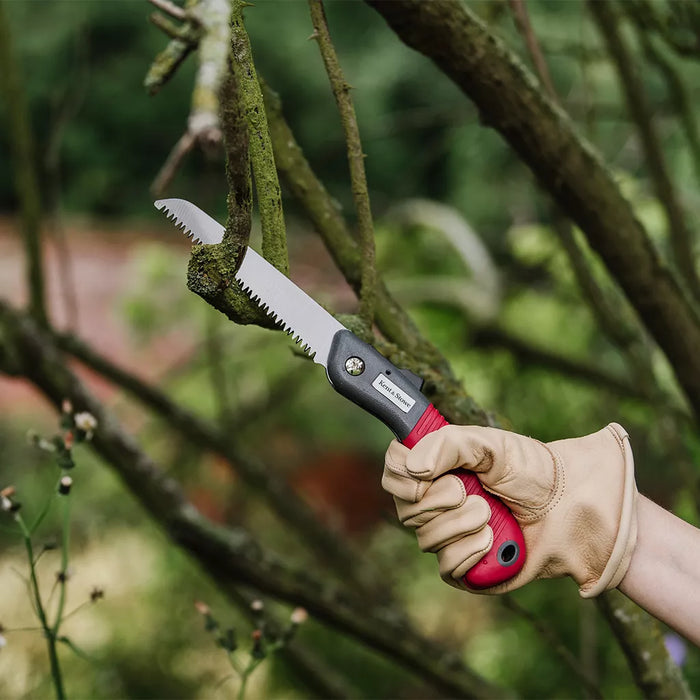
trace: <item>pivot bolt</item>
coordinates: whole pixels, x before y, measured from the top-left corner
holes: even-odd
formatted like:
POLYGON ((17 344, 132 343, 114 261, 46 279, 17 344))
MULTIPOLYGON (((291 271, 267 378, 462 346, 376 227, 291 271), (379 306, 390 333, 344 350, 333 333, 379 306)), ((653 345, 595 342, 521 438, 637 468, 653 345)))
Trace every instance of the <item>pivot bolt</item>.
POLYGON ((364 372, 365 368, 365 364, 363 360, 358 357, 354 356, 349 358, 345 362, 345 368, 348 373, 352 376, 359 376, 364 372))

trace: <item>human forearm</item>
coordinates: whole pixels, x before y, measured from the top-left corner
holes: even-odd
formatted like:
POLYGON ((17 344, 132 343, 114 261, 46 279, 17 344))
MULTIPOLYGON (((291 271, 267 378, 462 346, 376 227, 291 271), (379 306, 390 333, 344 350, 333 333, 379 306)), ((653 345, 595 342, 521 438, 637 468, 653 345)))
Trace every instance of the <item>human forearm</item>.
POLYGON ((667 624, 695 644, 700 646, 700 530, 690 525, 641 495, 637 501, 638 525, 637 544, 628 570, 619 587, 622 592, 656 617, 667 624))

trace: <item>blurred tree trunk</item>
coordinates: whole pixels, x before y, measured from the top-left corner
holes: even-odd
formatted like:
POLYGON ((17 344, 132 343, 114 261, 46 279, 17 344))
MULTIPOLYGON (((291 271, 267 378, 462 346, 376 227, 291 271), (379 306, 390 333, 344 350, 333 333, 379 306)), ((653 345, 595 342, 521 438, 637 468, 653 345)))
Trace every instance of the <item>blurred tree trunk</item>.
POLYGON ((9 137, 14 164, 16 194, 20 205, 22 228, 26 253, 27 279, 30 312, 41 322, 46 323, 46 316, 43 264, 43 252, 41 244, 41 205, 35 165, 35 157, 30 115, 24 88, 24 82, 18 60, 13 47, 12 34, 5 8, 5 0, 0 0, 0 94, 6 107, 10 132, 9 137))

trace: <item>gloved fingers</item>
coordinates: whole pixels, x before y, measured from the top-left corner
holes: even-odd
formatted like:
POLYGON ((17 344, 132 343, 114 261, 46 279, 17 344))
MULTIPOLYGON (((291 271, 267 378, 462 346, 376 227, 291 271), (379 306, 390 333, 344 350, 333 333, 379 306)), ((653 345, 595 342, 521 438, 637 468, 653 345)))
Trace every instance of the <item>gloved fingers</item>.
POLYGON ((432 480, 447 472, 459 467, 481 471, 488 470, 495 460, 504 458, 503 440, 494 439, 493 429, 470 426, 462 426, 448 425, 422 438, 415 447, 406 454, 403 462, 408 475, 421 480, 432 480))
POLYGON ((448 474, 434 481, 427 490, 422 498, 417 502, 402 501, 395 499, 398 514, 401 521, 406 527, 420 527, 444 511, 456 508, 464 504, 467 496, 463 482, 458 477, 448 474))
POLYGON ((448 584, 463 588, 461 580, 466 573, 490 550, 493 543, 493 531, 488 525, 476 532, 465 536, 445 546, 437 552, 440 575, 448 584))
POLYGON ((464 504, 451 510, 444 511, 415 530, 419 546, 425 552, 437 552, 451 543, 484 529, 490 518, 491 512, 488 504, 485 499, 479 496, 471 495, 466 498, 464 504))
POLYGON ((396 498, 402 501, 415 503, 421 499, 430 486, 432 482, 419 479, 409 473, 406 468, 405 461, 410 449, 395 440, 390 445, 385 456, 385 465, 382 477, 382 488, 396 498))

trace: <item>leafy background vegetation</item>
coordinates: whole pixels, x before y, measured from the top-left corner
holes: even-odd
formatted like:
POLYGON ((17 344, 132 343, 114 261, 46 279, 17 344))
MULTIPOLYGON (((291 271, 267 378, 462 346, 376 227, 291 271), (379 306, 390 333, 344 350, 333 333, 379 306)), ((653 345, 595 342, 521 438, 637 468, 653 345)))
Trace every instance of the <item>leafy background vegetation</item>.
MULTIPOLYGON (((191 410, 228 425, 250 449, 317 501, 328 500, 324 515, 347 532, 392 580, 422 630, 454 646, 480 673, 526 697, 580 697, 580 684, 531 625, 495 600, 461 595, 440 583, 434 563, 392 524, 390 503, 379 494, 379 473, 389 436, 384 428, 331 392, 320 369, 294 355, 281 335, 233 325, 185 289, 186 247, 166 241, 173 233, 152 208, 150 182, 185 126, 194 71, 191 59, 156 98, 141 89, 145 70, 165 39, 147 20, 146 2, 98 2, 12 2, 6 6, 30 104, 37 164, 45 194, 55 183, 46 167, 47 153, 60 144, 60 202, 66 223, 129 247, 123 287, 110 310, 121 322, 132 360, 169 332, 190 338, 186 359, 160 368, 158 383, 191 410), (349 513, 342 465, 356 474, 364 514, 349 513)), ((640 490, 697 525, 699 443, 694 429, 663 405, 617 391, 599 377, 583 378, 523 351, 511 338, 633 384, 625 356, 604 336, 583 297, 555 231, 551 208, 526 168, 450 82, 423 57, 403 46, 370 7, 358 2, 332 2, 327 9, 334 40, 354 93, 376 221, 379 267, 425 333, 449 359, 477 403, 500 414, 511 428, 546 441, 590 432, 615 419, 633 436, 640 490), (469 271, 440 232, 423 225, 400 225, 395 208, 411 197, 439 201, 470 223, 497 267, 503 296, 486 322, 475 308, 433 298, 434 276, 446 278, 456 300, 469 271), (501 331, 500 340, 484 343, 491 328, 501 331)), ((71 619, 69 631, 91 659, 65 655, 66 683, 74 697, 209 697, 231 693, 226 659, 204 630, 192 602, 203 599, 246 636, 251 626, 144 514, 116 478, 82 447, 75 474, 73 605, 81 603, 94 583, 104 586, 107 598, 71 619)), ((579 129, 599 147, 658 246, 664 249, 663 218, 649 185, 643 155, 623 104, 614 70, 582 3, 532 1, 530 13, 560 97, 579 129)), ((314 168, 346 211, 352 211, 342 130, 315 43, 305 3, 263 0, 245 12, 258 70, 281 96, 287 117, 314 168)), ((116 393, 108 401, 137 433, 142 444, 180 479, 198 504, 226 523, 245 523, 269 547, 307 562, 309 553, 217 459, 192 446, 116 393)), ((591 603, 579 600, 570 580, 532 585, 514 596, 521 606, 543 618, 599 682, 607 698, 637 694, 621 653, 591 603)), ((28 428, 49 429, 54 418, 38 403, 4 404, 0 417, 0 470, 3 482, 15 484, 27 511, 38 506, 53 480, 42 457, 23 440, 28 428)), ((420 697, 426 690, 413 678, 312 620, 299 634, 344 674, 362 697, 420 697)), ((649 67, 643 77, 672 173, 696 231, 698 223, 698 174, 662 75, 649 67)), ((291 201, 286 206, 293 272, 341 312, 353 309, 346 288, 328 271, 313 232, 291 201)), ((16 632, 0 652, 0 695, 35 698, 50 693, 39 634, 16 632)), ((186 197, 224 220, 226 187, 222 158, 191 153, 167 194, 186 197)), ((16 569, 24 567, 16 538, 1 530, 0 622, 8 628, 32 624, 29 603, 16 569)), ((282 658, 264 666, 250 696, 305 697, 295 673, 282 658)), ((0 108, 0 209, 11 217, 16 209, 5 110, 0 108)), ((469 4, 526 60, 505 2, 469 4)), ((697 61, 683 61, 667 56, 687 85, 691 105, 700 101, 697 61)), ((654 353, 655 372, 673 404, 683 405, 664 360, 654 353)), ((691 687, 700 688, 700 655, 688 647, 684 668, 691 687)), ((49 517, 44 535, 51 539, 59 525, 49 517)), ((77 279, 78 303, 92 292, 77 279)), ((43 572, 49 583, 55 566, 49 559, 43 572)))

